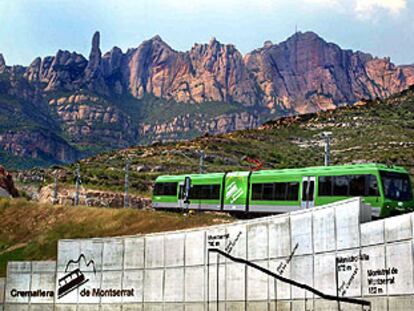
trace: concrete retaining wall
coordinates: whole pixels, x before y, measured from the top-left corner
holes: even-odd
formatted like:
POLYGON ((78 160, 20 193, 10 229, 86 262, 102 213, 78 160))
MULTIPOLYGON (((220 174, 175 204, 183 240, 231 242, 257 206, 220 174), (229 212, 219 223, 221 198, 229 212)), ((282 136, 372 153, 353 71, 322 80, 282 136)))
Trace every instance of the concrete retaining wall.
MULTIPOLYGON (((362 204, 358 198, 323 207, 276 216, 193 230, 117 238, 78 240, 63 240, 59 242, 57 263, 10 263, 8 269, 5 310, 49 310, 55 302, 54 310, 70 311, 81 310, 180 310, 184 311, 221 310, 338 310, 338 301, 322 299, 302 287, 308 286, 325 294, 336 296, 338 287, 339 297, 356 298, 372 302, 372 310, 412 310, 414 305, 413 246, 413 221, 414 213, 373 222, 364 222, 370 219, 370 208, 362 204), (35 291, 39 288, 48 291, 53 290, 56 296, 52 299, 17 298, 10 295, 13 288, 35 291), (66 282, 77 277, 77 268, 84 277, 79 287, 59 298, 59 288, 64 288, 66 282), (303 285, 297 286, 278 280, 258 270, 257 266, 303 285), (210 250, 219 249, 224 255, 210 250)), ((340 310, 363 310, 361 305, 339 302, 340 310)))

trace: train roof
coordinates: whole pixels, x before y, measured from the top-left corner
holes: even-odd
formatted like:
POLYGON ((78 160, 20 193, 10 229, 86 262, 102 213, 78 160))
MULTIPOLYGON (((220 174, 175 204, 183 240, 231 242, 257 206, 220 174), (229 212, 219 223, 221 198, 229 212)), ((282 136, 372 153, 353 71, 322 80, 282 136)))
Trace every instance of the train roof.
MULTIPOLYGON (((253 171, 253 176, 280 175, 289 174, 296 175, 319 174, 347 174, 351 172, 377 171, 382 170, 401 173, 407 173, 406 169, 399 166, 391 166, 383 164, 371 163, 366 163, 362 164, 335 165, 329 166, 319 166, 300 168, 292 168, 269 170, 265 170, 253 171)), ((225 173, 207 173, 203 174, 192 174, 170 175, 162 175, 157 178, 157 181, 175 181, 182 180, 188 176, 192 178, 221 178, 225 173)), ((237 172, 235 171, 227 174, 238 173, 242 173, 242 171, 237 172)))

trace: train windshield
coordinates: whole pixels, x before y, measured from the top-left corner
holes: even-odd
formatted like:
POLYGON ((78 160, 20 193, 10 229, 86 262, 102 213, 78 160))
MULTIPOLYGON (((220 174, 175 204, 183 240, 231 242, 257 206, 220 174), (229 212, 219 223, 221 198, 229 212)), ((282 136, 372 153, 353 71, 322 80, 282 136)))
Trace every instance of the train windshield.
POLYGON ((382 182, 385 197, 392 200, 405 201, 412 200, 412 192, 410 180, 408 174, 380 171, 382 182))

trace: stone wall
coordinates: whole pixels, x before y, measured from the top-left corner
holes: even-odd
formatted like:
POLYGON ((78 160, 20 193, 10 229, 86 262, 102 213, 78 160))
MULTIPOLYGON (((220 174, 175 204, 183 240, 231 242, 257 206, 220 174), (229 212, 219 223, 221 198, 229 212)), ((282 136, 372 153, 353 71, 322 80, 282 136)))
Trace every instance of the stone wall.
POLYGON ((189 310, 193 311, 212 310, 273 310, 277 311, 324 310, 346 310, 370 310, 357 303, 370 303, 373 311, 388 311, 411 310, 414 303, 413 246, 413 213, 377 221, 370 222, 370 208, 362 204, 358 198, 322 207, 281 215, 198 229, 129 237, 76 240, 63 240, 59 242, 56 270, 52 269, 54 264, 48 264, 49 270, 39 270, 38 263, 9 263, 6 293, 6 310, 30 310, 37 310, 41 302, 11 298, 11 288, 18 287, 27 290, 30 278, 32 291, 39 289, 32 284, 44 284, 45 289, 54 288, 55 310, 67 311, 84 310, 189 310), (65 284, 79 277, 78 287, 71 292, 65 284), (43 274, 45 283, 33 283, 34 276, 43 274), (315 294, 320 292, 324 295, 324 299, 315 294), (59 289, 64 294, 59 297, 59 289))

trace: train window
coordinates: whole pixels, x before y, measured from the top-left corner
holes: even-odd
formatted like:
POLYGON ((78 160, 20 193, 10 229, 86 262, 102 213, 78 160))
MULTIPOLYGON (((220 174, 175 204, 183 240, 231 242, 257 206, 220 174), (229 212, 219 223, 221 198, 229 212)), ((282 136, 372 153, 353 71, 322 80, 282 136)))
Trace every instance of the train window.
POLYGON ((195 185, 191 187, 190 194, 190 198, 188 199, 199 200, 219 200, 220 196, 220 185, 195 185))
POLYGON ((177 194, 177 183, 175 182, 165 182, 163 183, 156 183, 154 186, 154 195, 163 196, 176 196, 177 194))
POLYGON ((349 195, 352 196, 364 196, 365 194, 365 175, 352 175, 348 177, 349 179, 349 195))
POLYGON ((286 200, 293 201, 297 201, 299 197, 299 183, 297 182, 289 182, 291 183, 287 183, 287 193, 286 200))
POLYGON ((367 180, 368 188, 367 195, 370 196, 378 196, 379 194, 377 177, 373 175, 367 175, 367 180))
POLYGON ((348 176, 334 176, 333 181, 333 195, 336 196, 348 196, 349 180, 348 176))
POLYGON ((252 184, 252 200, 262 200, 262 198, 263 184, 252 184))
POLYGON ((318 192, 319 196, 331 196, 332 194, 332 177, 330 176, 322 176, 318 178, 319 185, 318 192))
POLYGON ((286 200, 297 201, 299 196, 299 182, 277 182, 275 183, 260 183, 252 184, 252 200, 258 201, 262 200, 263 201, 284 201, 286 200))
POLYGON ((265 183, 267 184, 263 184, 263 192, 262 199, 265 200, 273 200, 274 196, 274 184, 272 183, 265 183))
POLYGON ((287 183, 274 183, 274 193, 273 200, 286 200, 286 197, 287 183))
POLYGON ((410 179, 408 174, 380 171, 384 193, 385 197, 389 199, 394 200, 405 201, 412 200, 412 193, 410 179))

